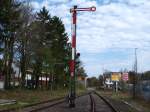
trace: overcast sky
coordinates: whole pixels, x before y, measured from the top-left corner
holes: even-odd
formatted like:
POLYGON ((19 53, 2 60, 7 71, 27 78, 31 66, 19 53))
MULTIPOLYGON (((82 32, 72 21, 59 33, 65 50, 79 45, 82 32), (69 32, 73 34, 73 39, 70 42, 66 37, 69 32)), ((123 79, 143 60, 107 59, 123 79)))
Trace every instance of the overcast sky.
POLYGON ((138 48, 137 50, 138 64, 138 71, 141 72, 148 70, 150 70, 150 12, 150 0, 32 0, 31 4, 35 9, 36 11, 40 9, 44 6, 49 10, 51 15, 53 16, 55 15, 61 18, 65 25, 66 31, 70 38, 71 30, 71 15, 68 10, 74 5, 78 5, 78 7, 85 7, 96 6, 97 10, 96 12, 82 12, 78 13, 77 28, 77 51, 81 53, 81 60, 82 60, 87 73, 90 76, 97 76, 102 73, 106 69, 113 71, 119 71, 122 69, 127 68, 128 70, 132 70, 134 62, 134 48, 138 48))

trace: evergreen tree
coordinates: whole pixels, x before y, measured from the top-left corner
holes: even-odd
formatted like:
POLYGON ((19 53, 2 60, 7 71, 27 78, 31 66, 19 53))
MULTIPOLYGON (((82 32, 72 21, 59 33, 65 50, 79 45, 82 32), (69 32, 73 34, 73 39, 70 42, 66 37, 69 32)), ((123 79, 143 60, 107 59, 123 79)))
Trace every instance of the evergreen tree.
POLYGON ((32 43, 30 43, 34 45, 32 45, 34 60, 35 61, 33 69, 34 69, 33 72, 33 79, 35 79, 36 83, 36 87, 37 89, 39 85, 38 81, 39 83, 39 76, 41 75, 43 66, 43 62, 44 58, 43 58, 44 56, 47 44, 48 44, 47 41, 46 41, 49 30, 48 28, 47 30, 48 23, 50 20, 50 16, 48 12, 44 6, 37 14, 36 20, 31 24, 32 34, 32 43))
MULTIPOLYGON (((45 76, 48 77, 54 81, 56 78, 55 83, 58 85, 62 85, 63 82, 64 84, 64 75, 69 74, 69 62, 71 58, 71 45, 68 41, 68 37, 63 23, 60 18, 56 16, 52 17, 50 15, 48 10, 44 7, 35 15, 33 14, 31 9, 30 6, 25 3, 22 3, 15 0, 1 0, 0 3, 0 52, 3 56, 3 58, 0 62, 1 70, 2 70, 4 75, 5 75, 5 87, 6 89, 10 87, 11 75, 13 71, 12 68, 12 64, 14 60, 17 64, 20 70, 21 74, 21 86, 24 87, 25 85, 26 70, 29 69, 33 70, 32 75, 32 79, 36 81, 36 86, 38 89, 39 83, 39 77, 40 77, 42 73, 49 74, 45 76), (68 70, 65 69, 67 68, 68 70)), ((77 68, 80 68, 80 65, 78 63, 77 68)), ((84 72, 84 71, 81 67, 80 71, 84 72)))
POLYGON ((60 19, 58 17, 54 16, 51 21, 52 25, 51 29, 52 31, 51 38, 52 36, 52 47, 51 47, 53 59, 55 62, 56 63, 60 63, 60 65, 58 64, 56 65, 54 70, 56 75, 57 82, 62 83, 63 83, 63 78, 65 74, 64 73, 65 66, 64 66, 66 62, 64 61, 65 59, 68 55, 68 42, 67 44, 68 38, 67 33, 65 33, 65 30, 64 25, 60 19))

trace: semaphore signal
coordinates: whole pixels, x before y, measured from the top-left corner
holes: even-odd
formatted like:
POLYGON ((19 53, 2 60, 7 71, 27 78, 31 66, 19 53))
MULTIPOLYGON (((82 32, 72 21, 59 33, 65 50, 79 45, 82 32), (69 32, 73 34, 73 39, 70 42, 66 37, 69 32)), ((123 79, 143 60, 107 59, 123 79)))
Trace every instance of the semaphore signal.
POLYGON ((71 107, 75 107, 75 99, 76 95, 75 86, 75 78, 76 80, 75 73, 75 66, 76 62, 75 64, 76 52, 76 26, 77 16, 77 12, 82 11, 89 11, 93 12, 96 11, 96 7, 93 6, 88 8, 79 8, 76 6, 74 6, 74 7, 70 9, 70 13, 72 13, 72 57, 70 63, 70 86, 69 101, 69 106, 71 107))

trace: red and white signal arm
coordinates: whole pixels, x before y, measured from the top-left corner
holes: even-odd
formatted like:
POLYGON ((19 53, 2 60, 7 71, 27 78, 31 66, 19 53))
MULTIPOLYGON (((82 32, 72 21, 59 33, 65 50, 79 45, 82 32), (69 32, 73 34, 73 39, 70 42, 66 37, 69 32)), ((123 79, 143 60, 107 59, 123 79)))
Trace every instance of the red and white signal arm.
POLYGON ((122 80, 127 81, 128 81, 129 77, 128 79, 128 73, 123 73, 122 78, 122 80))

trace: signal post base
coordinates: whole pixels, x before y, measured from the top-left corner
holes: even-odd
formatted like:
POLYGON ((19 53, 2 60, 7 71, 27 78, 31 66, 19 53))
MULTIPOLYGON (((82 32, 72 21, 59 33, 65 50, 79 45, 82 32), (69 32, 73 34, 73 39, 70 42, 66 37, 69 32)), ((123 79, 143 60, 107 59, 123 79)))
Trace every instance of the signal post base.
POLYGON ((75 99, 74 95, 70 94, 68 97, 69 106, 70 108, 74 108, 75 106, 75 99))

